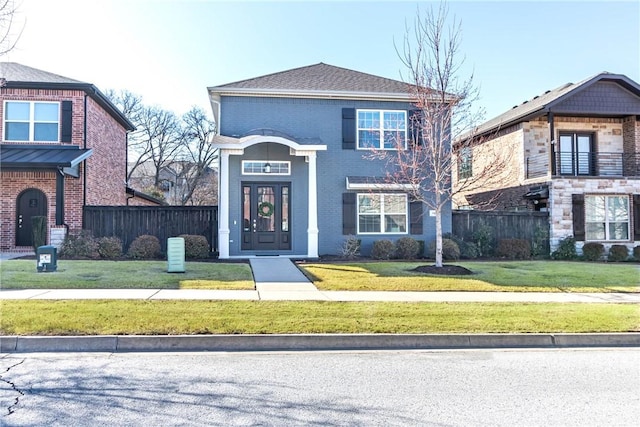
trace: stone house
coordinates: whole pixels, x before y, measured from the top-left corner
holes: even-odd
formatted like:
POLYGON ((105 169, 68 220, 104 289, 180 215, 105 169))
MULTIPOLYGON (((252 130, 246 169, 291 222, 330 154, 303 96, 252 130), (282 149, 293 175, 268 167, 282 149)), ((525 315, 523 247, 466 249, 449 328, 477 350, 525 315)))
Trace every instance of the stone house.
POLYGON ((537 96, 482 124, 473 133, 473 140, 468 133, 461 141, 472 141, 471 146, 457 153, 458 167, 454 176, 454 185, 459 185, 465 178, 473 178, 474 161, 489 150, 503 150, 513 152, 513 160, 504 172, 501 183, 463 194, 454 201, 456 207, 466 209, 525 210, 549 212, 550 243, 552 252, 563 238, 574 236, 579 251, 585 242, 601 242, 607 248, 614 244, 624 244, 630 249, 640 243, 640 85, 626 76, 604 72, 574 84, 570 83, 537 96))

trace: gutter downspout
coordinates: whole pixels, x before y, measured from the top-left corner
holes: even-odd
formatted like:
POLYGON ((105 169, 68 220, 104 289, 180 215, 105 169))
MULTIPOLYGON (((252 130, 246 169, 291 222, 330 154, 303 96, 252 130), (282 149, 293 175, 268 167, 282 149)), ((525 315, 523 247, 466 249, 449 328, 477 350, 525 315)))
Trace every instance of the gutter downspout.
MULTIPOLYGON (((83 148, 86 149, 87 147, 87 100, 88 96, 85 91, 84 100, 83 123, 83 148)), ((83 210, 86 205, 87 197, 87 160, 84 160, 83 171, 83 210)), ((82 227, 84 230, 84 213, 83 211, 82 220, 82 227)))
POLYGON ((550 152, 551 160, 550 158, 551 168, 551 172, 552 176, 556 176, 556 144, 555 137, 554 120, 554 116, 553 112, 548 112, 549 133, 550 143, 550 152))

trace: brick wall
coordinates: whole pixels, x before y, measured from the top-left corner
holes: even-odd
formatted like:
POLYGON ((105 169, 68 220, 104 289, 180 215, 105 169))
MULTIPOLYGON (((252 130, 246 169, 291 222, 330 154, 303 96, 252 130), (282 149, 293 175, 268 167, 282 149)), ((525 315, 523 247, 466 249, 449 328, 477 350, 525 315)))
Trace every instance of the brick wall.
POLYGON ((88 97, 87 104, 87 147, 93 149, 93 155, 86 161, 87 169, 87 182, 86 205, 126 205, 125 185, 126 175, 126 130, 119 124, 92 99, 88 97))

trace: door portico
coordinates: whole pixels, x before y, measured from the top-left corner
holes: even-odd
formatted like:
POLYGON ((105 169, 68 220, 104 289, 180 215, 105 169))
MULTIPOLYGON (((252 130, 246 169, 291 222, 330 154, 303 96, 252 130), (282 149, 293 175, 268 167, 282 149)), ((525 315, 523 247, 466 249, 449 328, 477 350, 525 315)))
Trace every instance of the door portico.
POLYGON ((282 254, 312 258, 318 257, 317 179, 316 158, 317 151, 326 150, 326 145, 318 144, 302 144, 288 137, 269 135, 250 135, 239 138, 220 136, 214 137, 214 146, 220 150, 219 163, 219 258, 244 257, 264 252, 276 255, 282 254), (294 168, 302 166, 306 168, 305 180, 307 184, 294 193, 291 188, 296 185, 295 173, 288 177, 282 176, 270 176, 270 167, 260 176, 246 176, 231 173, 232 166, 239 165, 247 149, 261 144, 274 144, 287 147, 289 156, 296 158, 304 158, 304 162, 294 162, 291 167, 294 168), (306 223, 306 248, 296 250, 292 242, 301 225, 306 223), (297 217, 292 206, 293 194, 297 203, 305 202, 306 218, 297 217), (232 201, 237 199, 235 192, 239 193, 241 207, 237 209, 232 201), (240 244, 233 242, 236 238, 240 240, 240 244), (249 207, 245 208, 247 202, 249 207))

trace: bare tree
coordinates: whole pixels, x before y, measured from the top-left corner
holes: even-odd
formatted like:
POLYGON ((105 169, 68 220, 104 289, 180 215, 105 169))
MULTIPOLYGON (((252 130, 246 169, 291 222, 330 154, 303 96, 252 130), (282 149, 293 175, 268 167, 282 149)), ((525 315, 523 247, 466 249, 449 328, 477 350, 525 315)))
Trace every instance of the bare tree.
POLYGON ((22 33, 24 25, 19 31, 15 32, 15 15, 17 11, 14 0, 0 0, 0 56, 4 55, 12 50, 16 45, 22 33))
POLYGON ((210 188, 215 174, 211 173, 211 166, 218 157, 218 151, 211 144, 212 138, 216 131, 215 123, 209 119, 201 108, 195 106, 182 117, 183 126, 182 149, 182 156, 183 162, 181 178, 183 179, 183 193, 181 199, 181 204, 208 204, 215 203, 215 195, 205 189, 210 188))
POLYGON ((398 54, 407 72, 403 78, 410 88, 412 102, 416 110, 410 117, 411 140, 407 147, 405 141, 398 138, 396 150, 376 151, 373 157, 385 159, 387 163, 387 182, 409 184, 409 193, 414 200, 419 201, 435 214, 436 232, 435 267, 442 267, 442 215, 456 193, 469 190, 474 184, 491 178, 495 172, 504 168, 504 161, 499 160, 484 162, 475 159, 473 175, 464 177, 455 187, 452 182, 452 176, 456 172, 457 158, 456 154, 473 147, 474 138, 459 139, 463 132, 469 129, 483 117, 482 110, 474 111, 472 106, 478 97, 478 91, 473 82, 473 76, 463 80, 459 76, 464 59, 458 58, 461 39, 461 23, 454 18, 451 24, 447 24, 448 8, 444 2, 437 9, 431 8, 423 15, 418 9, 412 30, 407 28, 402 49, 398 49, 398 54))

